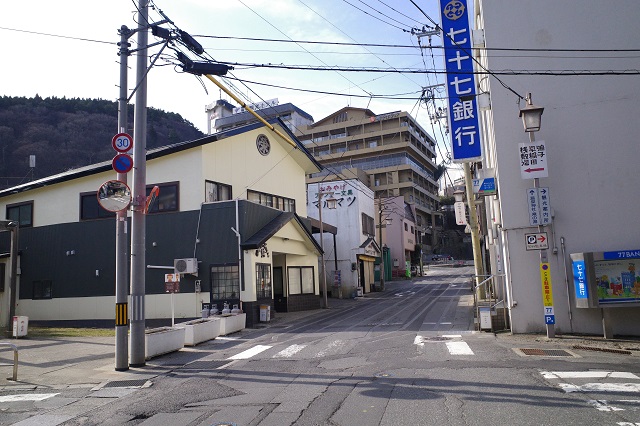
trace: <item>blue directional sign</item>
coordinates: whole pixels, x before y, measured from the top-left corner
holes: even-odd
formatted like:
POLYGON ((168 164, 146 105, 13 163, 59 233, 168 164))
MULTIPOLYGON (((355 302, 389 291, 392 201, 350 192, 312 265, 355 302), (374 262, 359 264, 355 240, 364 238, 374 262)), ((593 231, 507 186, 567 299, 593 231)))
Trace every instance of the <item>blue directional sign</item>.
POLYGON ((441 23, 445 56, 446 84, 448 100, 448 116, 452 146, 452 162, 466 162, 482 159, 481 136, 478 114, 472 45, 472 36, 469 24, 467 0, 440 0, 441 23))
POLYGON ((497 193, 496 182, 494 177, 488 177, 490 178, 479 179, 475 179, 472 181, 473 185, 473 192, 480 195, 494 195, 497 193))
POLYGON ((128 173, 132 169, 133 165, 133 161, 132 157, 126 154, 121 153, 115 156, 112 161, 112 166, 114 170, 118 173, 123 173, 121 174, 128 173))

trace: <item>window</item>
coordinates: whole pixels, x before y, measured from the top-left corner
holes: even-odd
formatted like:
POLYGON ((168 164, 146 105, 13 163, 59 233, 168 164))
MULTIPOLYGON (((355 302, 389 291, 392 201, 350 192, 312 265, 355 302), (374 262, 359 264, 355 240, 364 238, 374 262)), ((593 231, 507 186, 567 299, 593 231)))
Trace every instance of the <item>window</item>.
POLYGON ((304 294, 315 294, 314 270, 313 267, 287 267, 288 275, 288 283, 289 295, 304 294))
POLYGON ((366 235, 372 236, 375 235, 375 228, 374 219, 364 213, 362 213, 362 233, 366 235))
POLYGON ((408 225, 405 221, 404 226, 404 230, 407 231, 408 231, 408 225))
POLYGON ((287 198, 259 192, 250 190, 247 190, 247 199, 253 202, 280 210, 290 212, 295 212, 295 200, 287 198))
POLYGON ((211 269, 212 297, 213 300, 238 299, 240 296, 238 264, 234 265, 228 265, 212 266, 211 269))
POLYGON ((414 227, 412 226, 410 228, 411 230, 412 235, 414 232, 414 227))
POLYGON ((40 281, 33 281, 33 294, 32 299, 36 300, 37 299, 52 299, 52 284, 51 280, 42 280, 40 281))
POLYGON ((80 194, 80 220, 89 220, 105 218, 112 218, 116 216, 116 213, 108 211, 101 207, 99 203, 95 192, 86 193, 80 194))
POLYGON ((271 273, 271 265, 258 263, 256 266, 256 295, 257 299, 272 299, 271 273))
POLYGON ((231 186, 224 184, 207 180, 205 183, 205 202, 212 202, 230 200, 232 199, 232 195, 231 186))
POLYGON ((154 186, 159 186, 159 194, 156 201, 150 205, 148 213, 150 214, 155 213, 159 213, 179 210, 179 192, 178 187, 179 185, 176 181, 175 183, 153 184, 146 186, 146 195, 149 195, 154 186))
POLYGON ((16 221, 19 223, 19 227, 28 227, 33 226, 33 200, 28 202, 20 203, 15 204, 7 205, 6 210, 6 218, 9 220, 16 221))

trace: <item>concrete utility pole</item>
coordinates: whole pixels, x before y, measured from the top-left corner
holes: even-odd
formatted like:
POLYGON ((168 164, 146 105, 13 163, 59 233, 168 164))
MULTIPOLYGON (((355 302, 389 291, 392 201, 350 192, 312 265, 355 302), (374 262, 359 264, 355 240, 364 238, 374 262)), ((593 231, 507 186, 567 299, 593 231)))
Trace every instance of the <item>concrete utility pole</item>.
POLYGON ((322 307, 326 309, 329 308, 328 303, 327 291, 326 272, 326 267, 324 253, 323 234, 324 234, 322 214, 322 199, 324 192, 320 188, 320 184, 318 184, 318 198, 319 220, 320 240, 321 252, 322 274, 323 298, 323 305, 322 307))
MULTIPOLYGON (((116 304, 115 339, 115 371, 124 371, 129 369, 128 350, 128 295, 127 286, 128 282, 127 263, 127 209, 116 212, 116 231, 115 300, 116 304)), ((127 106, 127 100, 128 82, 127 78, 129 49, 128 39, 130 34, 129 28, 123 25, 119 31, 120 37, 119 47, 120 67, 120 84, 118 104, 118 133, 126 133, 128 125, 127 106)), ((127 173, 117 173, 117 180, 127 184, 127 173)))
POLYGON ((146 237, 146 223, 144 211, 144 207, 146 196, 146 143, 147 121, 147 82, 146 78, 147 60, 148 29, 146 28, 148 20, 148 0, 139 0, 137 44, 140 48, 137 57, 136 66, 137 86, 134 119, 133 186, 132 190, 133 200, 131 247, 131 303, 130 340, 131 345, 130 364, 133 368, 144 366, 146 357, 145 348, 145 267, 146 255, 145 251, 146 237))
MULTIPOLYGON (((469 162, 463 163, 465 179, 466 195, 469 212, 469 225, 471 229, 472 244, 475 272, 476 286, 482 282, 484 278, 484 271, 482 259, 479 234, 478 221, 473 190, 473 184, 469 162)), ((485 290, 483 288, 477 287, 477 297, 480 299, 484 299, 485 295, 485 290)))

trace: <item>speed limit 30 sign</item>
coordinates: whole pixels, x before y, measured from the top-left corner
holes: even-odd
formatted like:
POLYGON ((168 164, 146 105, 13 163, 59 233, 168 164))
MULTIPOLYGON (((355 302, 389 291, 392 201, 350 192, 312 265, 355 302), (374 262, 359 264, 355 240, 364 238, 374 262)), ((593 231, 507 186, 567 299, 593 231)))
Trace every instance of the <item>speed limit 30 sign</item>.
POLYGON ((132 136, 126 133, 117 133, 112 139, 112 146, 117 152, 121 153, 125 153, 133 148, 133 140, 132 136))

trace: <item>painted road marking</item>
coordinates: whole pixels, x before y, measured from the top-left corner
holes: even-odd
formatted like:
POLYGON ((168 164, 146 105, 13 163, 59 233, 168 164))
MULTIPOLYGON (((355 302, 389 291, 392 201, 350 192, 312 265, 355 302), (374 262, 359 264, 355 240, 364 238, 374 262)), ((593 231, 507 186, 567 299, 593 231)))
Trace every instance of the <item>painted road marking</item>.
POLYGON ((446 345, 451 355, 474 355, 474 353, 466 342, 459 341, 457 342, 446 342, 446 345))
POLYGON ((335 349, 339 349, 341 347, 346 343, 341 340, 337 340, 332 342, 327 346, 327 348, 319 352, 314 356, 317 358, 323 357, 325 356, 330 352, 335 349))
POLYGON ((542 371, 541 373, 545 379, 562 379, 585 378, 612 378, 635 379, 640 379, 637 375, 629 372, 596 371, 579 371, 557 372, 542 371))
POLYGON ((622 392, 631 393, 640 392, 640 383, 587 383, 583 385, 577 385, 566 383, 560 383, 557 385, 567 393, 576 392, 622 392))
POLYGON ((279 352, 271 358, 289 358, 300 351, 306 347, 306 345, 300 345, 294 344, 279 352))
POLYGON ((32 401, 41 401, 52 397, 60 393, 54 393, 52 394, 24 394, 10 395, 0 396, 0 403, 9 402, 32 401))
POLYGON ((622 408, 616 407, 612 405, 609 405, 606 400, 588 400, 587 403, 591 405, 595 408, 600 411, 610 412, 615 411, 624 411, 624 409, 622 408))
POLYGON ((253 347, 233 356, 226 359, 233 360, 248 359, 266 350, 271 348, 271 346, 261 345, 257 345, 253 347))

